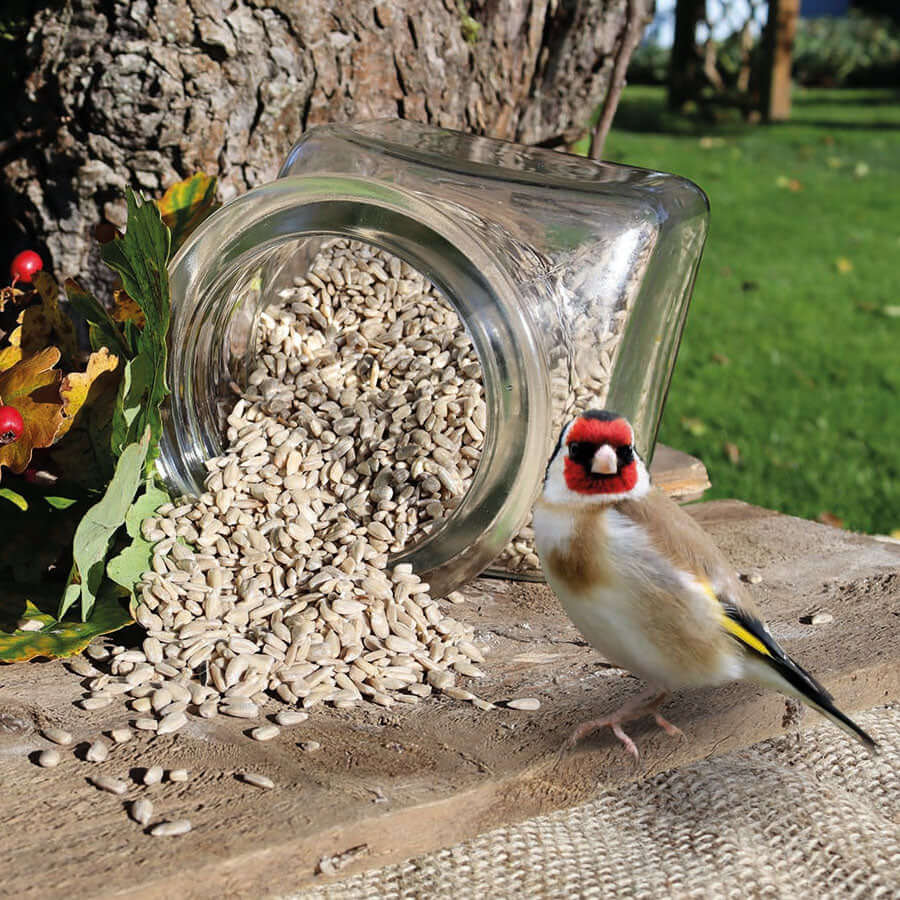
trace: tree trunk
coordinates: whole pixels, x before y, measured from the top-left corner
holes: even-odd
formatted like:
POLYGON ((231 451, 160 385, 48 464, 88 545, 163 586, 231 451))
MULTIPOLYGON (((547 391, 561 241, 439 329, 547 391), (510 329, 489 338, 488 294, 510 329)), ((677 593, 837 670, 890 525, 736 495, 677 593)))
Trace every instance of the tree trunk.
POLYGON ((793 48, 800 11, 800 0, 770 0, 768 7, 768 19, 763 34, 763 82, 762 91, 763 115, 769 121, 788 121, 791 111, 791 73, 793 48))
POLYGON ((670 58, 668 82, 668 104, 671 109, 679 110, 687 101, 696 99, 702 65, 702 59, 697 47, 696 32, 698 24, 705 18, 706 0, 676 0, 674 36, 670 58))
POLYGON ((43 247, 56 273, 98 278, 101 267, 91 235, 95 223, 123 221, 122 190, 129 184, 155 196, 171 183, 200 170, 219 176, 224 199, 273 178, 290 147, 306 127, 324 122, 397 116, 528 143, 544 141, 584 123, 605 94, 625 22, 626 0, 422 0, 414 4, 401 0, 66 0, 62 8, 37 11, 27 36, 27 82, 14 118, 19 128, 15 136, 0 135, 1 216, 32 243, 43 247))

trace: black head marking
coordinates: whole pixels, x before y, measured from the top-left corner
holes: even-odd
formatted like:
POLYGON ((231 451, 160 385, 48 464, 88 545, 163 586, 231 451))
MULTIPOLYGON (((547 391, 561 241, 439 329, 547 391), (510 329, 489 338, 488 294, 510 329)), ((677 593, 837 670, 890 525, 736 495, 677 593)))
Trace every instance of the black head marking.
MULTIPOLYGON (((610 410, 592 410, 583 411, 577 418, 584 418, 607 422, 625 418, 621 414, 610 410)), ((572 422, 568 422, 561 430, 545 469, 545 480, 549 469, 550 463, 555 459, 561 448, 564 437, 572 422)), ((633 450, 629 447, 619 448, 619 465, 624 466, 633 459, 633 450)))
POLYGON ((625 418, 622 415, 610 410, 587 410, 580 415, 580 418, 593 419, 593 420, 609 422, 625 418))

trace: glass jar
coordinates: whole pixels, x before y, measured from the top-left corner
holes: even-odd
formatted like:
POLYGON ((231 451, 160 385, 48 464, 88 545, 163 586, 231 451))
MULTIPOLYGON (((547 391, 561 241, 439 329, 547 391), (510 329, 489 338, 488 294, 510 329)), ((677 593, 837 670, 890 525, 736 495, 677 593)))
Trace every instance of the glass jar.
POLYGON ((468 491, 453 511, 427 535, 396 557, 427 577, 438 594, 454 588, 494 564, 493 573, 535 575, 537 565, 525 526, 560 428, 581 408, 613 407, 633 421, 640 451, 649 462, 707 229, 708 205, 704 192, 684 178, 458 133, 401 120, 314 127, 293 147, 277 180, 252 190, 222 207, 193 234, 170 264, 173 307, 169 379, 172 390, 158 465, 169 485, 181 493, 198 493, 205 473, 204 460, 223 452, 223 419, 235 398, 228 384, 243 385, 254 364, 254 328, 262 309, 307 270, 318 249, 335 236, 366 242, 399 257, 426 276, 453 306, 471 337, 482 366, 487 418, 482 454, 468 491))

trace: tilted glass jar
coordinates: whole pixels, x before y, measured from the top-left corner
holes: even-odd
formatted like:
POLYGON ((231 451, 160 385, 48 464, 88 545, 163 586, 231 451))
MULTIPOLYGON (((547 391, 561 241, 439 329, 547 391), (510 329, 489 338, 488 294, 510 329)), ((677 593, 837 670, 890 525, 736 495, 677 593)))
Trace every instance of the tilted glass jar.
POLYGON ((527 520, 559 429, 580 408, 614 407, 633 421, 640 451, 649 462, 707 229, 708 207, 704 193, 688 180, 667 174, 602 163, 400 120, 313 128, 293 147, 278 179, 225 204, 194 233, 170 265, 173 306, 169 376, 172 388, 159 466, 170 486, 186 494, 200 491, 205 459, 223 452, 223 417, 235 400, 228 383, 243 383, 254 364, 254 328, 262 309, 306 271, 322 243, 336 236, 366 242, 400 257, 425 275, 454 307, 472 339, 482 367, 488 422, 481 457, 468 491, 452 513, 394 561, 408 561, 442 593, 494 564, 494 571, 534 574, 536 561, 526 532, 510 544, 527 520))

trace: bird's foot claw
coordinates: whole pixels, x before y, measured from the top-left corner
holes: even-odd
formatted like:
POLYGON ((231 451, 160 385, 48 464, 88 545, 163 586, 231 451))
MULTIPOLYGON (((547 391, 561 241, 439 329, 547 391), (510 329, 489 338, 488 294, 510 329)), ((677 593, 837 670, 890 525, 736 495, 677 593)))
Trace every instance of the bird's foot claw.
POLYGON ((615 735, 622 743, 628 752, 634 759, 635 763, 639 763, 640 759, 640 755, 636 745, 624 731, 618 723, 611 725, 612 730, 615 735))
POLYGON ((658 726, 670 736, 684 738, 684 734, 682 730, 667 720, 659 713, 655 711, 654 718, 658 726))
POLYGON ((635 761, 639 761, 640 756, 637 747, 628 735, 622 729, 620 720, 614 716, 606 719, 589 721, 581 724, 573 731, 563 745, 562 749, 563 753, 571 751, 585 738, 591 734, 604 728, 609 727, 617 738, 621 741, 628 753, 634 757, 635 761))

